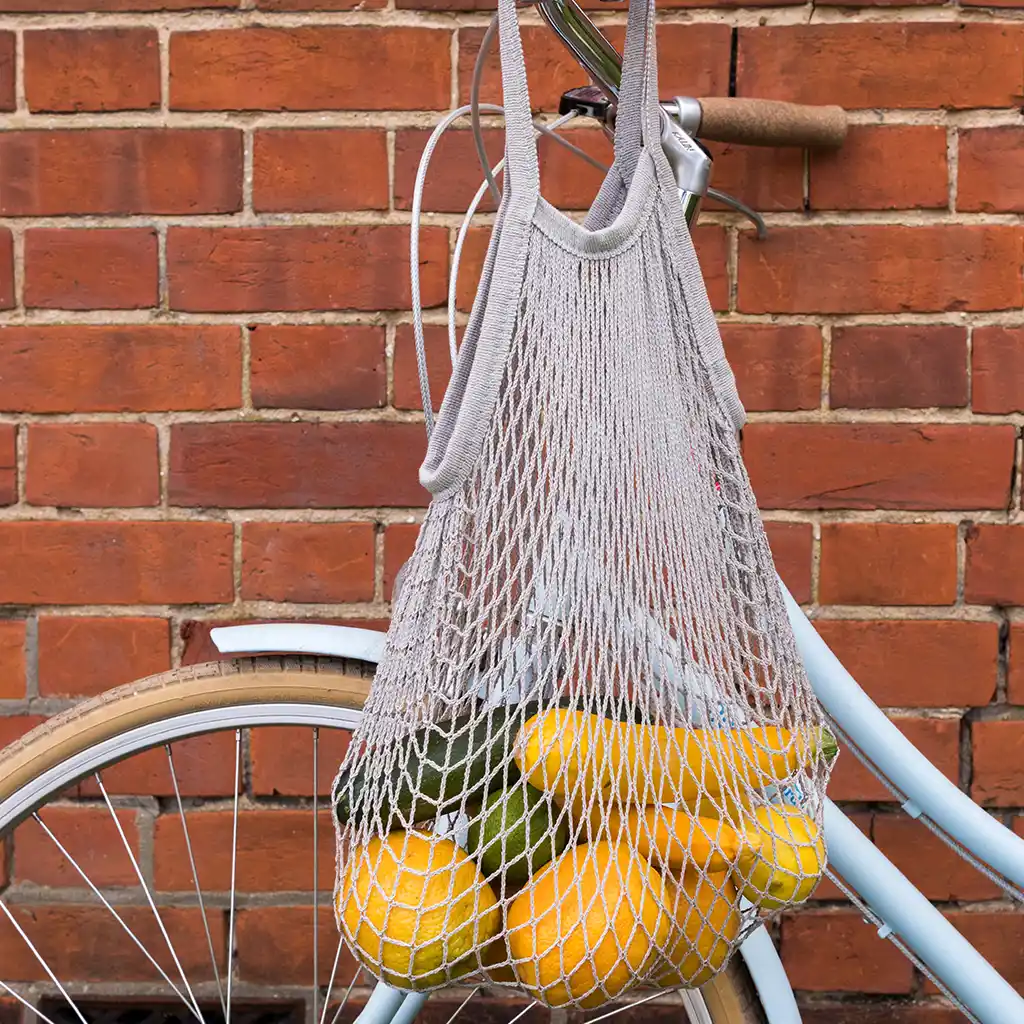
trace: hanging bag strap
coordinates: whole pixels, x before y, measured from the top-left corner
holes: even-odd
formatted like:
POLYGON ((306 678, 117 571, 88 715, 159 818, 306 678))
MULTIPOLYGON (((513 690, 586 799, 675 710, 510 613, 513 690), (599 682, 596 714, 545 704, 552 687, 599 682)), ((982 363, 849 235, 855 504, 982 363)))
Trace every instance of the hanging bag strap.
POLYGON ((525 60, 515 0, 498 0, 499 43, 506 139, 506 163, 504 175, 505 201, 514 207, 532 208, 539 194, 539 173, 536 141, 530 104, 525 60))
POLYGON ((658 93, 655 5, 654 0, 630 0, 626 38, 623 57, 622 76, 616 114, 615 149, 616 162, 626 185, 631 179, 643 148, 660 145, 660 111, 658 93))

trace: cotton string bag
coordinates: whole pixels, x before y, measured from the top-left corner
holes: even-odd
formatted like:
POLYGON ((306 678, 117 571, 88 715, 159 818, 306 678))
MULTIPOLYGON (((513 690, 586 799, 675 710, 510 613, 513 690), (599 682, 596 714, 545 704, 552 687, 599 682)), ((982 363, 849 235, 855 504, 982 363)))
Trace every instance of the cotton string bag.
POLYGON ((805 898, 825 866, 820 827, 831 740, 799 659, 736 434, 744 418, 660 138, 653 0, 630 0, 613 164, 583 225, 543 199, 515 0, 498 0, 506 137, 502 198, 471 316, 419 477, 433 496, 395 603, 384 654, 332 794, 338 832, 337 919, 347 943, 376 977, 402 989, 423 990, 471 979, 518 986, 549 1005, 597 1006, 641 982, 692 987, 720 971, 747 930, 761 917, 805 898))

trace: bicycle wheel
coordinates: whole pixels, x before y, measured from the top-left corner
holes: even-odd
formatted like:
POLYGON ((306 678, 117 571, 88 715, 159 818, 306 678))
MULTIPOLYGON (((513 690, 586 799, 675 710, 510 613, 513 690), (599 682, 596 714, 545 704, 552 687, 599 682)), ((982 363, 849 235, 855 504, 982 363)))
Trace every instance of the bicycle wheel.
MULTIPOLYGON (((246 1020, 324 1023, 350 1019, 366 983, 338 937, 326 891, 333 883, 333 835, 325 799, 350 730, 358 723, 375 665, 337 658, 259 658, 217 662, 179 669, 115 689, 51 719, 0 753, 0 1012, 3 998, 52 1023, 93 1024, 128 1006, 158 1008, 165 1020, 246 1020)), ((738 961, 702 991, 684 995, 682 1018, 697 1024, 752 1024, 765 1020, 746 970, 738 961)), ((528 1004, 505 990, 494 994, 510 1020, 528 1004)), ((523 1024, 547 1020, 547 1012, 538 1005, 523 1024)))

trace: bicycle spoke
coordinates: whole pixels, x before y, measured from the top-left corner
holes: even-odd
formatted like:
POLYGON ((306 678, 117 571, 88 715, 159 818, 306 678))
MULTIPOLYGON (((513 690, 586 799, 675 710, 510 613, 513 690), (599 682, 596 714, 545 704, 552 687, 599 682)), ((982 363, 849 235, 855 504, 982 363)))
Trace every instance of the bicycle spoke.
POLYGON ((53 842, 64 857, 82 878, 91 890, 143 954, 156 969, 172 990, 185 1005, 189 1005, 188 1000, 124 920, 95 885, 84 870, 40 817, 37 812, 32 816, 36 822, 53 842))
POLYGON ((354 974, 346 989, 341 1002, 332 1019, 331 1024, 337 1024, 338 1021, 345 1007, 358 978, 361 972, 361 968, 357 966, 354 974))
POLYGON ((187 992, 191 1003, 185 1001, 186 1005, 201 1024, 205 1024, 205 1021, 173 944, 167 931, 154 899, 114 809, 98 771, 94 776, 101 794, 121 839, 142 889, 187 992))
POLYGON ((456 1019, 465 1007, 481 989, 478 987, 473 989, 456 1009, 446 1023, 447 1024, 453 1024, 456 1019))
POLYGON ((317 1020, 319 986, 318 903, 318 753, 319 730, 315 727, 312 734, 313 738, 313 1019, 317 1020))
POLYGON ((539 1004, 535 999, 526 1006, 506 1024, 515 1024, 532 1009, 539 1004))
POLYGON ((625 1011, 635 1008, 664 995, 664 991, 658 990, 641 999, 621 1004, 613 1009, 603 1014, 588 1020, 586 1024, 595 1024, 599 1021, 605 1020, 625 1011))
POLYGON ((0 988, 9 994, 39 1018, 47 1024, 55 1024, 52 1020, 44 1014, 36 1007, 3 981, 0 979, 0 988))
POLYGON ((168 757, 170 772, 194 883, 217 987, 222 1012, 226 1017, 226 1003, 211 932, 198 876, 196 864, 174 764, 172 749, 169 744, 164 746, 168 757))
POLYGON ((9 909, 5 901, 0 900, 0 908, 26 944, 38 962, 69 1005, 82 1024, 88 1024, 88 1022, 56 976, 9 909))
POLYGON ((239 801, 239 788, 241 753, 241 729, 235 729, 235 761, 231 867, 227 978, 227 1007, 225 1015, 225 1024, 230 1024, 231 1017, 235 919, 237 851, 239 801))
MULTIPOLYGON (((319 1020, 319 1024, 324 1024, 331 994, 332 993, 343 946, 343 941, 340 935, 330 977, 328 986, 325 994, 322 1011, 319 1020)), ((356 973, 358 976, 358 967, 356 973)))

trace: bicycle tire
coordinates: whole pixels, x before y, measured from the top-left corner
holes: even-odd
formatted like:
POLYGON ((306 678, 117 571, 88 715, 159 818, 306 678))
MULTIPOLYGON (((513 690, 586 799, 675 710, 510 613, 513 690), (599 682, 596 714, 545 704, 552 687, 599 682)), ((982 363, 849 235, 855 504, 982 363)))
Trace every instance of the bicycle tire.
MULTIPOLYGON (((191 731, 172 737, 178 740, 209 730, 229 728, 223 722, 201 730, 194 728, 195 714, 244 708, 305 705, 339 712, 360 710, 368 693, 375 666, 369 662, 337 658, 298 656, 242 658, 179 668, 112 689, 51 718, 0 752, 0 812, 34 781, 75 762, 74 758, 124 737, 154 732, 156 726, 173 726, 175 721, 192 722, 191 731)), ((763 1024, 766 1018, 749 974, 739 957, 735 957, 727 969, 699 991, 709 1024, 763 1024)), ((0 840, 33 810, 76 780, 74 770, 55 779, 48 794, 38 795, 16 815, 0 813, 0 840)), ((124 755, 108 758, 105 765, 168 741, 166 728, 149 745, 139 746, 137 737, 124 755)), ((288 724, 268 719, 264 725, 288 724)), ((81 775, 98 769, 92 763, 81 775)))

